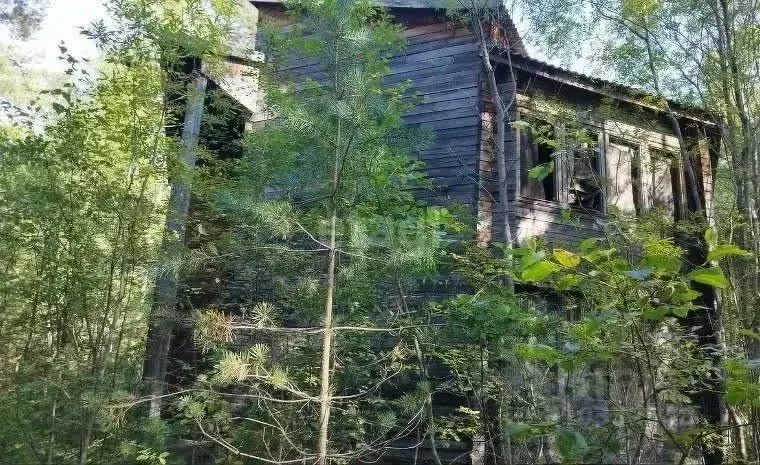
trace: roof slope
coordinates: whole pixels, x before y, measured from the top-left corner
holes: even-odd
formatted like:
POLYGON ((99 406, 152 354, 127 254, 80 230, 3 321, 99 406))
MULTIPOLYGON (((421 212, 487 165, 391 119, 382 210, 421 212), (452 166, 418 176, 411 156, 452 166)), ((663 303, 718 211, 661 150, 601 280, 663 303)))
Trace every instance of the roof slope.
MULTIPOLYGON (((509 64, 514 67, 549 79, 561 82, 565 84, 584 89, 603 95, 659 111, 665 111, 665 109, 656 105, 652 100, 654 96, 651 92, 638 88, 625 85, 612 81, 580 73, 529 57, 528 55, 514 50, 504 50, 500 56, 496 57, 496 61, 509 64)), ((684 104, 673 100, 668 99, 667 103, 677 116, 699 121, 703 123, 714 124, 714 119, 708 110, 697 106, 684 104)))

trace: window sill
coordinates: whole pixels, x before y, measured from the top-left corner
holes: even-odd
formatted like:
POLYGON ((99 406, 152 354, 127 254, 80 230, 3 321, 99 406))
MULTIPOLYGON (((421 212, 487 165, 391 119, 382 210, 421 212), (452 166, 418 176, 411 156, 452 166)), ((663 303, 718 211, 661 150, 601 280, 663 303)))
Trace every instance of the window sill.
POLYGON ((516 206, 538 210, 549 213, 561 215, 564 210, 568 210, 572 213, 572 217, 591 220, 605 220, 608 216, 600 211, 584 209, 576 206, 562 206, 561 202, 523 196, 519 196, 515 201, 516 206))

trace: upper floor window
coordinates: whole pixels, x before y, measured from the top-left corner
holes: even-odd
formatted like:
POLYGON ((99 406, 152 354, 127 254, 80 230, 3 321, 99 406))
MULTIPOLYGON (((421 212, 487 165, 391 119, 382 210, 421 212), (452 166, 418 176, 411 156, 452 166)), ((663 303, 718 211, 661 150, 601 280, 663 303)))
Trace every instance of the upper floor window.
POLYGON ((601 153, 599 147, 599 133, 585 128, 581 128, 574 131, 567 139, 566 143, 569 148, 567 160, 557 173, 561 176, 566 177, 567 187, 567 204, 586 210, 603 211, 603 194, 602 190, 604 185, 601 153))
POLYGON ((517 127, 520 171, 519 192, 521 197, 555 202, 584 211, 603 212, 610 205, 623 214, 638 215, 655 207, 672 216, 675 208, 674 198, 681 184, 673 137, 616 122, 585 124, 558 121, 552 116, 538 115, 525 109, 517 127))
POLYGON ((677 166, 676 157, 673 152, 664 148, 650 145, 645 140, 633 141, 609 135, 605 151, 608 184, 607 191, 607 203, 623 213, 639 215, 651 209, 659 209, 672 217, 674 210, 674 186, 678 187, 680 172, 677 166))
POLYGON ((520 166, 520 191, 521 196, 544 200, 557 200, 555 193, 556 184, 554 175, 559 136, 553 125, 546 121, 532 118, 527 125, 523 125, 519 134, 520 166))
POLYGON ((574 127, 559 123, 554 124, 544 119, 528 115, 518 129, 520 165, 520 195, 524 197, 557 202, 582 209, 599 211, 603 209, 603 169, 601 153, 599 149, 599 133, 591 129, 574 127))
POLYGON ((677 160, 677 155, 670 151, 665 150, 658 148, 648 147, 648 159, 643 170, 642 177, 644 178, 643 187, 644 191, 643 196, 649 200, 648 204, 652 208, 660 209, 672 216, 674 212, 675 204, 674 198, 677 196, 681 188, 681 173, 678 167, 677 160))
POLYGON ((606 148, 606 158, 608 185, 608 204, 614 206, 623 213, 636 214, 641 212, 642 207, 640 146, 622 139, 610 136, 606 148))

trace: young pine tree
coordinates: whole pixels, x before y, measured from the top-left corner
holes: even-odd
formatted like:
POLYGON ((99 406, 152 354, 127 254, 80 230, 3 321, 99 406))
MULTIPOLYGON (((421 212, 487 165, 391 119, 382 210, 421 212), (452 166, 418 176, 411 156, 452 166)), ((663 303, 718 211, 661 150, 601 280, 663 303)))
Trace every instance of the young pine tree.
POLYGON ((333 1, 292 4, 287 38, 276 29, 267 39, 267 59, 273 68, 263 70, 270 122, 250 136, 245 155, 235 166, 233 180, 217 196, 230 230, 217 244, 230 280, 217 308, 201 314, 198 333, 201 343, 225 349, 209 382, 216 394, 205 391, 200 398, 183 398, 181 405, 203 433, 231 453, 273 463, 306 462, 322 464, 381 453, 391 441, 412 433, 423 414, 423 402, 380 395, 408 371, 417 372, 417 364, 399 335, 400 304, 390 302, 402 279, 432 271, 441 241, 441 229, 450 220, 446 210, 426 207, 415 201, 410 189, 423 186, 424 177, 409 156, 425 139, 424 135, 403 126, 401 116, 410 106, 404 88, 384 86, 383 77, 388 71, 387 59, 402 46, 399 28, 367 2, 333 1), (291 82, 279 70, 295 63, 308 63, 312 78, 291 82))

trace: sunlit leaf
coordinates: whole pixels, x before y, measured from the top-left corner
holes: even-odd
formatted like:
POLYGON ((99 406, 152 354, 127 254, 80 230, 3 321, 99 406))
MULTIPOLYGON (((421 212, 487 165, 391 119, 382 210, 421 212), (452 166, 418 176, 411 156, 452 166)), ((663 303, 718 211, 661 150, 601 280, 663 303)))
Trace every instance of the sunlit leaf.
POLYGON ((720 268, 713 267, 711 268, 699 268, 692 271, 688 274, 689 279, 696 282, 721 289, 725 289, 728 285, 728 282, 720 268))
POLYGON ((705 230, 704 237, 706 242, 710 248, 713 248, 717 246, 717 234, 716 230, 712 227, 710 227, 705 230))
POLYGON ((562 276, 557 283, 557 288, 560 290, 567 290, 578 285, 582 279, 581 275, 572 274, 568 274, 562 276))
POLYGON ((580 257, 573 253, 563 249, 554 249, 553 254, 554 257, 557 262, 564 267, 569 268, 573 268, 577 267, 580 263, 580 257))
POLYGON ((729 256, 738 256, 742 257, 751 256, 751 253, 742 249, 734 244, 723 244, 717 246, 709 252, 707 257, 707 261, 719 260, 722 258, 729 256))
POLYGON ((579 243, 578 249, 585 254, 595 247, 599 239, 594 237, 589 238, 585 239, 579 243))
POLYGON ((560 270, 559 266, 549 261, 543 260, 532 265, 522 272, 521 277, 524 281, 540 281, 544 280, 552 274, 560 270))
POLYGON ((511 127, 515 129, 521 130, 525 130, 530 128, 530 123, 526 121, 522 120, 518 120, 511 123, 511 127))
POLYGON ((514 353, 519 357, 528 360, 546 363, 546 364, 551 365, 555 364, 562 359, 561 353, 555 348, 542 344, 518 344, 514 353))
POLYGON ((554 162, 552 161, 550 162, 538 165, 528 170, 528 178, 541 182, 554 172, 554 162))

